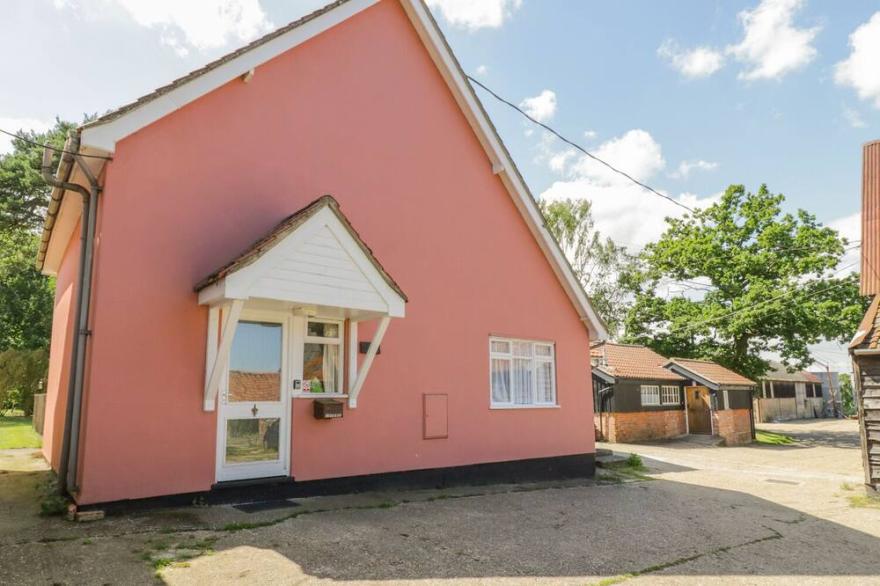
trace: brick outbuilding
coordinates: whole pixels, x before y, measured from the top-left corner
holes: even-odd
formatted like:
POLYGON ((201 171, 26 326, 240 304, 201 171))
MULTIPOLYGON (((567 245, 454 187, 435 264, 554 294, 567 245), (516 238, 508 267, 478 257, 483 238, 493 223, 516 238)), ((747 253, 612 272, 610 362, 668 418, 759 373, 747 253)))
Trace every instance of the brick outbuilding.
POLYGON ((601 341, 590 346, 594 395, 594 416, 597 438, 607 441, 622 443, 664 439, 690 434, 701 434, 719 437, 728 445, 740 445, 752 442, 754 434, 751 396, 756 383, 713 362, 689 359, 668 359, 644 346, 601 341))
POLYGON ((687 427, 684 406, 684 386, 687 380, 662 366, 669 360, 644 346, 601 341, 592 345, 591 352, 595 412, 594 416, 597 438, 613 442, 630 442, 670 438, 687 434, 687 427))

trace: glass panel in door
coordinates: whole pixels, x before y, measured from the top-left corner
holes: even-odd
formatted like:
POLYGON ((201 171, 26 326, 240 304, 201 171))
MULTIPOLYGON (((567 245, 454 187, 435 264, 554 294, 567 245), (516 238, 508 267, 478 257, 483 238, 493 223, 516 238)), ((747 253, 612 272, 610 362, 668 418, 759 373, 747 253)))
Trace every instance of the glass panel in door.
POLYGON ((282 325, 274 323, 246 322, 239 322, 235 335, 230 356, 230 368, 227 401, 231 403, 240 402, 256 402, 279 401, 281 397, 282 339, 282 325))
POLYGON ((279 459, 279 442, 280 418, 266 418, 264 419, 229 419, 226 423, 226 463, 234 463, 255 462, 279 459))

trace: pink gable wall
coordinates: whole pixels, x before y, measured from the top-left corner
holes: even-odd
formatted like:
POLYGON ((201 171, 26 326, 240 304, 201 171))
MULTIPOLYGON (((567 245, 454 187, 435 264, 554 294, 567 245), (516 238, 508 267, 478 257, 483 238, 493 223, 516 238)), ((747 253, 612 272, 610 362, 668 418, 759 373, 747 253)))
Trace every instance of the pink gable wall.
POLYGON ((311 401, 294 400, 292 470, 297 480, 594 452, 587 334, 576 313, 399 5, 387 0, 257 69, 251 83, 234 81, 121 142, 107 172, 96 273, 97 285, 81 503, 204 490, 214 482, 216 414, 201 411, 207 309, 198 306, 192 286, 290 213, 324 193, 334 194, 352 223, 410 298, 405 319, 393 321, 355 410, 346 410, 344 420, 319 422, 310 417, 311 401), (492 333, 556 341, 559 408, 489 411, 488 336, 492 333), (448 394, 448 439, 423 440, 422 393, 448 394))

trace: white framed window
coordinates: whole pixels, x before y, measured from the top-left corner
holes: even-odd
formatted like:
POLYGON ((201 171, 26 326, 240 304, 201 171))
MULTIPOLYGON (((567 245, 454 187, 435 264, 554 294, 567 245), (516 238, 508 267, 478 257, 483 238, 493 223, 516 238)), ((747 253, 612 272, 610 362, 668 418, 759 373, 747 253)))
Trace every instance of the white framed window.
POLYGON ((492 408, 511 408, 556 406, 555 355, 555 349, 553 343, 493 337, 489 339, 490 369, 490 403, 492 408))
POLYGON ((303 340, 303 358, 302 393, 315 393, 338 394, 343 392, 343 361, 342 357, 343 323, 339 321, 309 318, 306 324, 306 331, 303 340))
POLYGON ((675 385, 663 385, 661 388, 661 403, 664 405, 678 405, 681 403, 680 394, 680 388, 675 385))
POLYGON ((641 406, 658 406, 661 404, 660 399, 660 387, 657 385, 641 385, 641 406))

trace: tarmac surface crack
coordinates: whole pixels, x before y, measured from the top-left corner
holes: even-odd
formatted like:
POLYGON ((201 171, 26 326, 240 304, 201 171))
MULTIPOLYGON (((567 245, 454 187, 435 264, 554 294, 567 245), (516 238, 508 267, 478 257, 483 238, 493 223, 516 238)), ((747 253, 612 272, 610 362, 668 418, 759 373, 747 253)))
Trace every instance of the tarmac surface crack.
POLYGON ((737 544, 726 546, 717 547, 707 551, 657 564, 638 570, 626 573, 599 581, 595 586, 610 586, 622 583, 638 577, 659 572, 671 568, 689 563, 705 557, 728 552, 733 550, 783 538, 783 534, 772 527, 762 526, 772 533, 765 536, 737 544))

